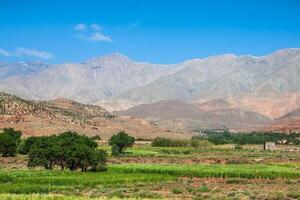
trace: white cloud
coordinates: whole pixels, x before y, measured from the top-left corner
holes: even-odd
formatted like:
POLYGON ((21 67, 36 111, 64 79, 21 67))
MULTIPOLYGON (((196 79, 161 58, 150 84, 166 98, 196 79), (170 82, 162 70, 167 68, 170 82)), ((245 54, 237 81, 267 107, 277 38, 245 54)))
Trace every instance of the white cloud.
POLYGON ((91 33, 90 37, 86 38, 90 41, 96 42, 99 41, 103 41, 110 42, 113 40, 108 36, 106 36, 99 32, 96 32, 92 34, 91 33))
POLYGON ((103 28, 99 25, 97 24, 92 24, 91 23, 90 28, 95 31, 99 31, 103 28))
POLYGON ((11 57, 13 55, 11 53, 3 49, 0 49, 0 55, 7 57, 11 57))
POLYGON ((23 48, 18 47, 16 53, 16 55, 20 56, 24 56, 35 57, 42 59, 50 59, 54 58, 54 54, 53 56, 52 54, 45 51, 41 51, 33 49, 29 49, 23 48))
POLYGON ((77 24, 74 28, 75 30, 82 32, 77 35, 80 37, 78 38, 82 38, 81 39, 93 42, 111 42, 113 41, 110 36, 104 35, 101 30, 102 30, 102 27, 98 24, 92 24, 88 25, 84 24, 77 24), (83 32, 84 30, 84 33, 81 33, 83 32))
POLYGON ((39 51, 39 50, 23 48, 18 47, 17 46, 16 51, 12 52, 6 51, 8 50, 0 49, 0 55, 2 55, 6 57, 19 57, 23 56, 34 57, 42 59, 50 59, 54 58, 54 55, 48 52, 44 51, 39 51))
POLYGON ((87 28, 88 27, 84 24, 77 24, 74 28, 75 30, 80 31, 85 31, 87 28))

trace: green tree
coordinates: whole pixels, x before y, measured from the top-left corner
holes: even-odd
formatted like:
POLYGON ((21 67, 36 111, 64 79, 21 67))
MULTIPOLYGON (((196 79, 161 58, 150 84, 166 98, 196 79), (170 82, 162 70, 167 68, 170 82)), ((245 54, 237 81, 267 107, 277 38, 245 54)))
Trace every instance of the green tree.
POLYGON ((11 156, 15 156, 19 144, 21 140, 21 137, 22 133, 11 128, 5 128, 1 134, 0 132, 0 153, 1 153, 3 157, 11 156))
POLYGON ((134 144, 135 140, 134 137, 132 137, 127 134, 123 131, 120 131, 112 136, 109 141, 109 145, 113 146, 112 147, 112 154, 115 155, 118 153, 119 154, 123 154, 126 149, 126 148, 130 147, 134 144))
POLYGON ((30 149, 28 155, 28 167, 33 167, 40 166, 45 168, 46 169, 53 169, 53 167, 55 163, 59 149, 55 142, 56 136, 43 136, 36 140, 34 144, 30 149))
POLYGON ((85 136, 80 135, 75 132, 69 131, 63 133, 59 135, 38 137, 34 139, 36 141, 29 142, 29 139, 27 145, 23 145, 26 147, 24 151, 29 149, 28 158, 28 166, 31 167, 41 166, 47 169, 51 169, 55 166, 60 166, 62 170, 66 167, 71 170, 75 170, 80 169, 84 172, 89 170, 92 171, 101 171, 106 169, 106 152, 100 151, 102 150, 97 150, 98 144, 90 138, 85 136))
POLYGON ((28 154, 31 148, 34 144, 39 138, 40 137, 38 137, 32 136, 34 137, 30 137, 22 141, 21 142, 19 146, 19 148, 18 152, 22 154, 28 154))

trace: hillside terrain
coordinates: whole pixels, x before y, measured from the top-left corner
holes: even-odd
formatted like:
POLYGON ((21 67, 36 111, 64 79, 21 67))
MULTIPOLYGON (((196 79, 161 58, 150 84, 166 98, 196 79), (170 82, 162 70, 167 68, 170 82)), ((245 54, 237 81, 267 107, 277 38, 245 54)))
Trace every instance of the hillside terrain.
POLYGON ((300 108, 288 113, 281 117, 277 119, 266 128, 267 130, 271 130, 287 132, 300 132, 300 108))
POLYGON ((50 101, 36 101, 26 100, 10 94, 0 93, 0 128, 12 127, 22 131, 25 137, 32 135, 41 135, 56 134, 65 131, 71 130, 90 135, 99 135, 103 138, 106 139, 119 130, 123 130, 136 137, 152 138, 160 135, 164 135, 167 137, 189 137, 186 135, 171 135, 164 129, 154 125, 142 119, 137 119, 129 117, 116 117, 101 107, 99 106, 81 104, 77 102, 61 98, 50 101))
POLYGON ((147 119, 147 120, 152 121, 161 122, 168 127, 172 127, 173 119, 176 126, 176 131, 181 130, 182 131, 187 130, 191 131, 200 128, 227 128, 245 130, 256 129, 259 127, 265 126, 265 124, 273 121, 268 117, 251 111, 243 110, 236 108, 229 108, 207 109, 205 110, 203 105, 192 104, 177 100, 167 100, 161 101, 151 104, 142 104, 129 109, 128 110, 115 112, 114 113, 121 116, 123 115, 147 119))

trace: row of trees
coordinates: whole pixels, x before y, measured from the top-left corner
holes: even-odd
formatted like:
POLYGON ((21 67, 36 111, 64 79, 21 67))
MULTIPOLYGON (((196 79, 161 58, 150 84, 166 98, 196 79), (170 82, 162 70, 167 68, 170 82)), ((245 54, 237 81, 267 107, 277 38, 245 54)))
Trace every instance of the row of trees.
MULTIPOLYGON (((98 144, 94 141, 101 138, 97 137, 89 137, 70 131, 57 135, 34 137, 30 137, 24 140, 21 140, 22 133, 11 128, 6 128, 0 135, 0 153, 3 157, 10 156, 15 156, 16 152, 28 155, 28 167, 43 167, 46 169, 52 169, 56 166, 60 167, 62 170, 66 168, 73 170, 81 169, 81 171, 101 171, 106 169, 107 154, 105 150, 98 149, 98 144)), ((135 143, 135 139, 127 134, 123 131, 121 131, 111 137, 109 143, 112 148, 112 155, 119 155, 124 154, 126 148, 130 147, 135 143)))
POLYGON ((207 131, 202 131, 206 134, 203 138, 203 136, 196 136, 193 138, 198 139, 205 139, 214 144, 237 144, 241 145, 248 144, 263 144, 266 142, 270 142, 281 143, 282 141, 286 141, 286 143, 299 144, 300 144, 300 133, 294 133, 288 134, 284 133, 266 132, 261 132, 239 133, 231 133, 228 131, 222 131, 224 132, 216 131, 218 132, 214 131, 205 130, 207 131))

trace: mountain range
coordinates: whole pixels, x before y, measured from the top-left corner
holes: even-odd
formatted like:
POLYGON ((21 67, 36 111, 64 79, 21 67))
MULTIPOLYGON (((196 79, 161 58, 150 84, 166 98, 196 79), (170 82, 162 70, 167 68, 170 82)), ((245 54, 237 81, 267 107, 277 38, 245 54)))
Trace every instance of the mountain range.
MULTIPOLYGON (((161 102, 177 100, 178 105, 188 109, 184 103, 198 110, 196 120, 201 121, 201 117, 205 117, 222 124, 230 119, 237 124, 247 122, 250 116, 251 121, 259 124, 278 119, 288 113, 300 108, 300 48, 295 48, 279 50, 268 55, 257 57, 249 55, 243 55, 239 56, 231 54, 218 55, 202 59, 194 59, 176 64, 163 65, 132 61, 126 56, 116 53, 105 56, 92 58, 80 63, 68 63, 53 65, 46 64, 39 62, 32 62, 0 63, 0 90, 12 94, 31 100, 53 100, 61 97, 87 104, 102 106, 110 111, 120 111, 119 114, 134 115, 138 112, 140 116, 154 119, 162 115, 156 116, 146 111, 151 103, 156 108, 160 106, 161 102), (140 112, 142 108, 146 109, 144 113, 140 112), (136 106, 137 112, 133 112, 136 106), (236 117, 240 115, 248 117, 236 117)), ((161 108, 161 113, 166 109, 161 108)), ((190 120, 187 116, 183 117, 190 120)), ((193 115, 194 111, 189 113, 193 115)))

